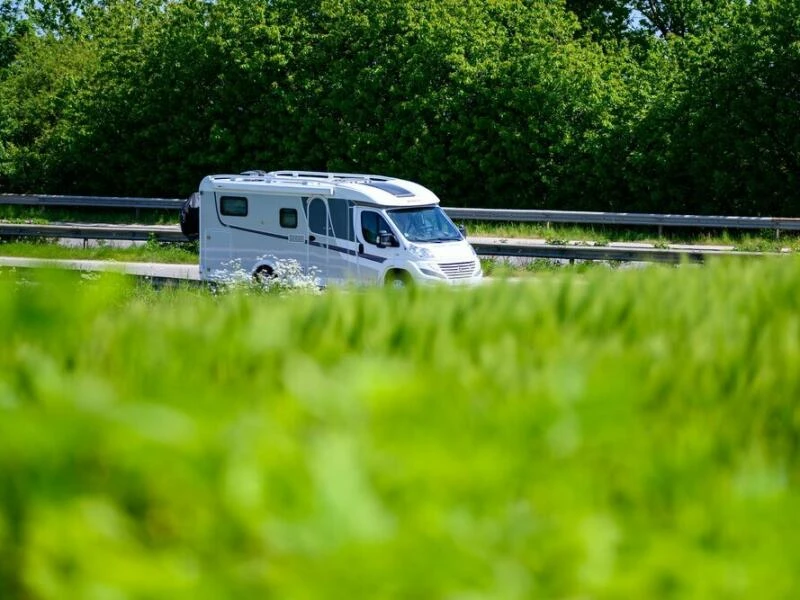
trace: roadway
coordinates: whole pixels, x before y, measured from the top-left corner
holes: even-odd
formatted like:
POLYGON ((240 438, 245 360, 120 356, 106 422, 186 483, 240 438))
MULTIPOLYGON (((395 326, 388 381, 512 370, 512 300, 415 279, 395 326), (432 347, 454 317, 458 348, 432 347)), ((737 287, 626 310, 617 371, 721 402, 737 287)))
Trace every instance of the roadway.
POLYGON ((166 280, 182 280, 199 281, 199 267, 195 264, 173 264, 88 260, 43 259, 14 257, 0 257, 0 267, 25 269, 32 268, 51 268, 84 271, 88 272, 103 271, 117 272, 135 276, 166 280))

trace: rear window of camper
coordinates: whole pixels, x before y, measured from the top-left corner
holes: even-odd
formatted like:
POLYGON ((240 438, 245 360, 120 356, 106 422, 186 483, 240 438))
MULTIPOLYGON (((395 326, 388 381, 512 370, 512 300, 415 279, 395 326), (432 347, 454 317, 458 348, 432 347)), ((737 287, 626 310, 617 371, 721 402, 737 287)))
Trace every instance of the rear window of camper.
POLYGON ((220 198, 220 210, 222 215, 227 216, 239 216, 237 217, 247 216, 248 212, 248 203, 247 198, 243 197, 224 196, 220 198))
POLYGON ((298 214, 296 209, 281 208, 279 212, 279 216, 280 226, 284 228, 297 228, 298 220, 298 214))

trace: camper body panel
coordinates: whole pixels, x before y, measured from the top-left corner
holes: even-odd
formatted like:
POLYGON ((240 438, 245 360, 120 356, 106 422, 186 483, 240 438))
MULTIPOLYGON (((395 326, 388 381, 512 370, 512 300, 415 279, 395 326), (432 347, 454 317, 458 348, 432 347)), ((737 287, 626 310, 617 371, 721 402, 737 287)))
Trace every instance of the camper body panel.
POLYGON ((242 194, 241 190, 202 191, 200 207, 200 257, 201 279, 221 279, 232 270, 240 269, 252 274, 261 268, 273 269, 277 260, 295 259, 304 266, 308 264, 307 225, 300 197, 284 193, 274 194, 252 193, 242 194), (226 210, 231 204, 231 199, 246 199, 247 212, 226 210))

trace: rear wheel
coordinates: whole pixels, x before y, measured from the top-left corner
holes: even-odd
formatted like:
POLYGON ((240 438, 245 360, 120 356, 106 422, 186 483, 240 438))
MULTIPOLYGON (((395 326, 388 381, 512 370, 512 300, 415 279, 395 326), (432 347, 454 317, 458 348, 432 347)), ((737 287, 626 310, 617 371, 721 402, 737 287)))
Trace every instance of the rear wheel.
POLYGON ((255 282, 261 284, 265 284, 269 280, 275 278, 274 272, 272 268, 266 265, 262 265, 257 268, 253 276, 255 282))

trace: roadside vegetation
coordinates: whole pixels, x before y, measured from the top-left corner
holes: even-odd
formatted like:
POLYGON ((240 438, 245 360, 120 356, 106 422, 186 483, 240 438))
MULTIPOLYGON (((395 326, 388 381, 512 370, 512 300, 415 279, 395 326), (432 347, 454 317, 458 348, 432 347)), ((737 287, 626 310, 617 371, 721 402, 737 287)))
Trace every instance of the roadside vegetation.
POLYGON ((467 222, 466 227, 469 236, 482 237, 541 239, 549 243, 562 244, 572 242, 594 242, 600 246, 615 242, 647 243, 659 247, 674 245, 725 246, 733 250, 771 252, 778 252, 784 249, 800 252, 800 235, 796 232, 777 232, 770 230, 702 230, 691 228, 676 228, 664 227, 660 233, 657 228, 598 226, 575 226, 567 224, 467 222))
POLYGON ((57 259, 114 260, 118 261, 141 262, 194 264, 198 263, 198 252, 196 243, 188 242, 184 244, 176 243, 162 243, 152 240, 141 244, 121 246, 101 241, 93 241, 85 246, 79 245, 64 245, 49 239, 33 241, 26 238, 22 240, 10 241, 0 241, 0 256, 57 259))
POLYGON ((749 261, 713 261, 702 269, 589 270, 582 276, 460 289, 330 291, 320 295, 213 294, 203 288, 154 291, 110 275, 82 279, 72 274, 0 272, 0 490, 0 588, 6 598, 122 597, 127 598, 319 598, 334 595, 349 598, 787 598, 800 586, 795 558, 800 550, 800 464, 796 400, 800 395, 800 323, 797 310, 800 264, 794 257, 749 261))

